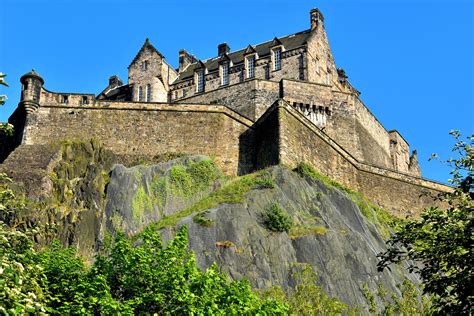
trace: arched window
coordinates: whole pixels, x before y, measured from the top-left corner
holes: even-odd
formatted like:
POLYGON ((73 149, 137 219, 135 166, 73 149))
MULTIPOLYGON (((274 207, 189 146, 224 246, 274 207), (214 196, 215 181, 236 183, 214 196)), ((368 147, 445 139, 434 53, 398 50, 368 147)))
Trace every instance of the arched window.
POLYGON ((151 102, 152 97, 152 93, 151 84, 147 84, 146 87, 146 100, 147 102, 151 102))
POLYGON ((142 86, 139 86, 138 89, 138 101, 141 102, 143 101, 143 90, 142 86))

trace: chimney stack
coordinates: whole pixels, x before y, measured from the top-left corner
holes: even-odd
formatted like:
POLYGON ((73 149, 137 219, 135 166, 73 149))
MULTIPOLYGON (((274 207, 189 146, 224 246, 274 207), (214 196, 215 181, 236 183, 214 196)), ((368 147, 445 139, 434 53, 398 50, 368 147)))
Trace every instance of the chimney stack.
POLYGON ((192 55, 188 53, 185 49, 181 49, 179 52, 179 72, 183 71, 189 64, 196 62, 196 58, 192 55))
POLYGON ((219 57, 222 56, 230 51, 230 48, 227 43, 223 43, 218 45, 218 55, 219 57))
POLYGON ((311 30, 313 30, 317 29, 319 25, 323 25, 324 19, 324 17, 320 10, 316 8, 315 8, 310 11, 310 16, 311 30))

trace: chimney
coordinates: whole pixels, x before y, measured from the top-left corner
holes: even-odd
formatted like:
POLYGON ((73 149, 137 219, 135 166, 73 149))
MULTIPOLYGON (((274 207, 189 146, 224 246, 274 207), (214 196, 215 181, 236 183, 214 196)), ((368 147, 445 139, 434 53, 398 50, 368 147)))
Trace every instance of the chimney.
POLYGON ((179 72, 183 71, 188 65, 196 61, 195 57, 187 52, 185 49, 181 49, 179 52, 179 72))
POLYGON ((118 76, 114 75, 109 78, 109 87, 116 87, 124 85, 122 81, 118 76))
POLYGON ((230 48, 227 43, 223 43, 218 45, 218 55, 219 57, 222 56, 230 51, 230 48))
POLYGON ((316 8, 315 8, 310 11, 310 16, 311 30, 314 30, 318 28, 318 26, 323 25, 324 19, 324 17, 320 10, 316 8))

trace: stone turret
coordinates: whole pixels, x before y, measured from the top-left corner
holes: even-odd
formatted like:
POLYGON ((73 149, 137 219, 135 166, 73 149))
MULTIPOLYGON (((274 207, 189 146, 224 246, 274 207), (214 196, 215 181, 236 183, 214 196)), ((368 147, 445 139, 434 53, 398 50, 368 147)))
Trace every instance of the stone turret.
POLYGON ((27 73, 20 78, 22 85, 22 90, 20 104, 19 104, 25 111, 27 115, 37 110, 40 104, 41 89, 44 83, 43 78, 33 69, 32 71, 27 73))

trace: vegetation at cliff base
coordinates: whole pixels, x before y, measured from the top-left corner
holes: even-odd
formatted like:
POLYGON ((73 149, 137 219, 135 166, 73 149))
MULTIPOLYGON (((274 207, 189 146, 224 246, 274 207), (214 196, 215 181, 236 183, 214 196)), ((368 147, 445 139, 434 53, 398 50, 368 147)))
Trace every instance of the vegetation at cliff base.
POLYGON ((1 254, 0 285, 1 314, 14 315, 30 313, 47 313, 57 315, 100 314, 104 315, 119 314, 145 314, 152 313, 171 315, 181 314, 188 315, 198 314, 217 315, 284 315, 288 310, 286 304, 272 298, 261 298, 253 291, 248 281, 231 281, 213 265, 203 272, 197 269, 194 254, 187 249, 187 228, 182 226, 174 239, 164 246, 158 231, 151 229, 144 231, 138 244, 134 244, 122 234, 118 234, 105 255, 99 255, 92 267, 86 267, 73 248, 62 248, 57 241, 44 251, 36 252, 27 236, 3 225, 0 229, 1 254))
POLYGON ((453 168, 451 181, 454 186, 454 190, 440 195, 440 199, 444 203, 445 207, 432 207, 424 211, 418 219, 409 219, 403 222, 397 231, 388 241, 388 250, 380 255, 381 261, 379 265, 381 270, 392 264, 407 260, 412 263, 410 269, 417 272, 421 276, 424 292, 432 296, 434 311, 439 314, 452 315, 469 315, 474 313, 474 269, 474 256, 473 252, 474 232, 474 135, 469 136, 466 141, 461 138, 461 134, 457 131, 451 132, 456 141, 453 151, 457 157, 449 159, 447 163, 453 168))

